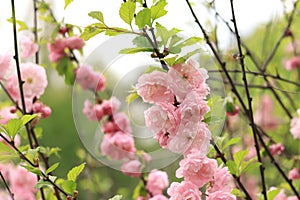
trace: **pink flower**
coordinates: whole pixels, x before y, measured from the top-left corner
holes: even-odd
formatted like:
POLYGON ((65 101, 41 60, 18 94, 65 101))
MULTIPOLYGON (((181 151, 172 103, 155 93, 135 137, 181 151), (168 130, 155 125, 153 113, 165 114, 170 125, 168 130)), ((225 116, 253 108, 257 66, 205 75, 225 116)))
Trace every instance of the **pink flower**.
POLYGON ((297 110, 298 116, 299 117, 295 117, 291 120, 290 127, 291 125, 290 131, 294 138, 295 139, 300 139, 300 109, 297 110))
POLYGON ((95 113, 94 106, 89 100, 85 100, 84 105, 83 112, 87 117, 88 119, 92 121, 97 120, 96 114, 95 113))
POLYGON ((124 158, 133 158, 136 151, 135 147, 134 146, 134 140, 132 136, 119 131, 114 134, 105 134, 102 142, 100 148, 102 154, 110 157, 115 160, 120 160, 124 158))
POLYGON ((169 184, 168 177, 167 173, 162 171, 156 170, 152 170, 149 175, 148 177, 147 186, 146 184, 146 189, 151 192, 152 195, 157 195, 162 194, 162 191, 167 188, 169 184))
POLYGON ((210 200, 236 200, 236 196, 235 196, 229 192, 219 191, 217 191, 213 193, 210 193, 208 197, 205 199, 210 200))
POLYGON ((104 100, 101 105, 102 105, 103 113, 106 115, 113 115, 113 113, 115 113, 120 107, 121 103, 117 98, 113 96, 114 97, 110 97, 112 98, 108 100, 104 100))
POLYGON ((129 161, 125 163, 124 162, 121 168, 122 173, 128 176, 136 177, 140 177, 141 175, 141 162, 138 160, 131 160, 129 161))
POLYGON ((298 200, 300 199, 296 196, 291 196, 286 198, 288 199, 286 200, 298 200))
POLYGON ((174 103, 174 94, 171 88, 172 88, 173 83, 167 73, 162 72, 158 71, 153 71, 152 73, 148 74, 143 74, 143 75, 139 77, 138 82, 136 86, 138 95, 142 97, 143 101, 149 103, 174 103))
POLYGON ((274 129, 278 127, 279 121, 273 114, 274 108, 274 102, 270 96, 265 94, 266 95, 263 95, 261 99, 260 104, 254 116, 255 122, 258 125, 265 129, 274 129))
POLYGON ((3 80, 5 77, 8 71, 10 70, 11 66, 12 55, 9 53, 7 53, 3 55, 0 55, 0 80, 3 80))
POLYGON ((207 188, 207 192, 209 193, 213 193, 217 191, 229 192, 230 193, 234 187, 232 176, 228 170, 228 168, 226 167, 218 167, 214 172, 213 179, 210 183, 209 187, 207 188))
POLYGON ((269 149, 271 153, 273 156, 278 155, 279 155, 283 152, 281 151, 284 151, 284 146, 280 143, 276 143, 278 144, 274 144, 270 146, 269 145, 269 149))
POLYGON ((181 124, 175 136, 174 137, 170 137, 167 142, 167 148, 171 151, 175 153, 182 153, 187 154, 196 150, 201 152, 206 155, 209 143, 209 142, 211 138, 211 134, 207 126, 207 124, 201 122, 195 123, 197 122, 188 122, 185 124, 181 124))
POLYGON ((37 52, 39 47, 38 46, 34 41, 32 37, 28 36, 22 36, 20 39, 21 55, 21 57, 26 58, 28 58, 32 56, 37 52))
POLYGON ((300 56, 295 56, 290 59, 286 61, 285 62, 285 68, 288 70, 292 70, 297 68, 300 67, 300 56))
POLYGON ((177 130, 180 123, 180 114, 176 107, 169 103, 162 103, 162 104, 155 106, 153 106, 148 109, 144 112, 146 125, 152 132, 157 134, 158 133, 162 132, 163 133, 168 133, 172 135, 174 135, 176 130, 177 130))
POLYGON ((172 66, 168 72, 172 80, 175 84, 172 86, 174 86, 173 90, 177 97, 180 102, 184 99, 187 93, 194 89, 199 90, 201 91, 198 93, 202 95, 202 97, 207 96, 209 90, 208 87, 205 82, 208 77, 207 73, 207 69, 199 68, 199 64, 194 60, 190 60, 186 63, 182 63, 172 66))
POLYGON ((56 38, 54 43, 50 43, 48 44, 48 48, 50 52, 49 57, 50 61, 54 62, 58 62, 61 58, 68 56, 67 55, 68 50, 66 49, 72 50, 76 49, 80 49, 83 47, 84 43, 84 41, 80 38, 77 36, 72 36, 74 37, 64 38, 56 38))
POLYGON ((234 116, 239 114, 240 110, 239 106, 235 105, 235 108, 233 112, 228 112, 227 110, 226 115, 229 116, 234 116))
POLYGON ((160 195, 156 195, 149 199, 150 200, 168 200, 168 198, 163 195, 159 194, 160 195))
POLYGON ((131 127, 130 126, 130 122, 126 114, 124 113, 118 113, 113 115, 114 122, 117 128, 117 130, 119 130, 125 133, 132 133, 131 127))
POLYGON ((76 73, 76 80, 79 85, 85 90, 89 90, 88 89, 96 92, 104 90, 105 84, 106 81, 104 76, 101 74, 97 72, 93 71, 93 69, 88 65, 82 65, 76 70, 75 75, 76 73))
MULTIPOLYGON (((279 193, 280 194, 277 194, 273 200, 287 200, 287 197, 286 197, 284 189, 281 189, 279 193)), ((270 190, 273 190, 278 188, 272 188, 272 186, 270 190)))
POLYGON ((45 105, 41 102, 35 102, 32 106, 33 112, 39 114, 41 114, 39 115, 43 118, 46 118, 50 116, 52 111, 51 112, 51 108, 45 105))
POLYGON ((12 107, 5 107, 0 110, 0 124, 8 124, 6 123, 10 120, 18 117, 16 113, 16 111, 17 111, 15 107, 11 106, 12 107))
MULTIPOLYGON (((23 85, 24 97, 32 100, 35 97, 39 98, 44 92, 48 84, 47 79, 46 73, 44 68, 40 66, 33 63, 25 63, 21 64, 21 76, 24 83, 23 85)), ((10 94, 16 101, 21 102, 20 99, 18 80, 17 74, 15 74, 10 77, 9 78, 7 82, 6 88, 10 94)))
POLYGON ((200 96, 197 92, 193 91, 191 91, 191 92, 187 94, 185 99, 182 102, 179 107, 181 115, 181 120, 182 118, 183 123, 191 121, 193 122, 197 122, 202 120, 204 115, 210 110, 210 109, 207 104, 207 101, 204 101, 202 96, 200 96))
POLYGON ((192 153, 194 154, 190 154, 185 158, 179 162, 180 167, 176 172, 176 177, 179 178, 183 178, 187 181, 191 182, 199 187, 201 187, 210 181, 212 181, 216 170, 217 168, 217 161, 214 159, 210 159, 205 156, 205 155, 197 153, 192 153))
POLYGON ((25 169, 23 167, 17 166, 15 168, 11 169, 12 171, 11 170, 9 174, 9 178, 10 186, 12 191, 15 195, 15 199, 18 200, 35 200, 35 192, 37 191, 34 186, 37 182, 37 179, 35 174, 29 172, 25 169))
POLYGON ((168 200, 186 200, 190 199, 195 200, 201 200, 201 195, 203 194, 199 191, 198 187, 191 182, 188 181, 184 181, 180 183, 176 182, 173 182, 167 191, 167 192, 170 197, 170 199, 168 200))
POLYGON ((300 173, 298 168, 293 168, 289 173, 289 179, 292 180, 300 179, 300 173))

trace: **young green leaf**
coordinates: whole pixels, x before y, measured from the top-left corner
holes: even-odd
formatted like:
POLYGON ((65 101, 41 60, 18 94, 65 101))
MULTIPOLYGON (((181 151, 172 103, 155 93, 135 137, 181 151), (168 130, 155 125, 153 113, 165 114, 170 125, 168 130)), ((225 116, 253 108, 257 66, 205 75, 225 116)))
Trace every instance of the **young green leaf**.
POLYGON ((272 200, 280 193, 280 189, 273 189, 275 190, 271 190, 267 192, 267 199, 272 200))
POLYGON ((28 170, 28 171, 40 176, 42 176, 42 174, 41 170, 37 167, 33 167, 30 165, 20 165, 23 167, 28 170))
POLYGON ((134 92, 130 94, 126 97, 126 101, 129 105, 131 103, 139 97, 140 96, 136 93, 138 92, 134 92))
POLYGON ((45 181, 42 179, 41 178, 35 186, 36 189, 39 189, 45 187, 52 187, 52 185, 50 182, 46 181, 45 181))
POLYGON ((19 158, 19 156, 14 150, 4 143, 2 142, 0 142, 0 162, 12 162, 14 160, 19 158))
POLYGON ((5 133, 9 136, 12 140, 15 136, 20 130, 23 126, 23 123, 21 119, 12 119, 10 120, 9 120, 7 124, 2 126, 3 129, 5 133))
POLYGON ((140 196, 145 196, 147 195, 147 191, 145 187, 145 186, 141 180, 139 184, 138 184, 134 190, 133 195, 133 199, 136 199, 140 196))
POLYGON ((76 190, 77 185, 74 181, 70 180, 64 180, 62 183, 62 188, 69 194, 73 195, 75 190, 76 190))
POLYGON ((230 160, 229 159, 226 163, 226 165, 228 168, 231 174, 236 175, 237 171, 237 167, 234 161, 230 160))
POLYGON ((153 48, 149 47, 137 47, 135 48, 127 48, 120 50, 120 52, 118 53, 123 54, 134 54, 140 52, 153 52, 153 48))
POLYGON ((121 8, 120 6, 119 14, 121 18, 123 21, 131 26, 132 20, 133 20, 136 8, 136 3, 131 1, 127 1, 127 2, 122 3, 121 8))
POLYGON ((138 47, 148 47, 152 48, 151 44, 149 42, 145 36, 138 36, 133 39, 133 44, 137 46, 138 47))
POLYGON ((70 4, 74 1, 72 0, 64 0, 65 4, 64 9, 66 9, 69 5, 70 4))
POLYGON ((98 20, 103 23, 104 23, 104 20, 103 13, 99 11, 93 11, 88 14, 88 15, 93 18, 98 20))
MULTIPOLYGON (((16 20, 16 23, 19 27, 18 31, 27 30, 29 29, 28 26, 25 22, 20 20, 16 20)), ((6 20, 11 23, 13 22, 12 18, 10 18, 6 20)))
POLYGON ((136 25, 140 28, 138 29, 142 29, 147 25, 151 26, 151 12, 149 8, 146 8, 142 10, 136 15, 135 21, 136 19, 136 25))
POLYGON ((83 170, 85 166, 85 163, 82 163, 82 164, 73 168, 68 172, 67 176, 68 180, 74 181, 75 182, 78 176, 83 170))
POLYGON ((58 162, 54 164, 46 170, 45 174, 46 172, 46 176, 47 175, 53 171, 58 167, 60 163, 58 162))
POLYGON ((25 125, 29 122, 37 117, 37 114, 29 115, 28 114, 23 116, 22 116, 21 120, 22 120, 23 125, 25 125))
POLYGON ((97 23, 90 25, 86 27, 85 28, 83 32, 80 36, 80 37, 86 41, 95 36, 105 31, 106 29, 105 25, 104 25, 100 23, 97 23))
POLYGON ((224 150, 225 149, 232 145, 236 144, 240 142, 241 138, 233 138, 231 139, 224 145, 222 149, 224 150))
POLYGON ((166 12, 165 7, 167 4, 166 0, 161 0, 159 1, 150 8, 151 12, 151 15, 152 23, 155 22, 153 21, 167 14, 167 10, 166 12))
POLYGON ((249 150, 241 150, 235 153, 234 154, 233 156, 235 164, 237 165, 235 166, 239 166, 237 167, 241 166, 241 162, 242 163, 244 159, 247 155, 249 152, 249 150))

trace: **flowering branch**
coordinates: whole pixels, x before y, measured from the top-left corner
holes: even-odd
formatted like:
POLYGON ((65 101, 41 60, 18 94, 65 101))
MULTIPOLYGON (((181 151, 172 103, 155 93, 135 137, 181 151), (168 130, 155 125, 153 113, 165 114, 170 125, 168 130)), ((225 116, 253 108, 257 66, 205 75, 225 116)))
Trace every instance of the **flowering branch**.
POLYGON ((237 43, 239 54, 238 52, 238 57, 242 69, 242 73, 245 90, 248 103, 248 107, 245 111, 248 116, 250 123, 250 125, 252 129, 256 152, 258 160, 261 164, 259 167, 260 167, 260 172, 262 184, 262 193, 264 197, 265 200, 267 200, 266 184, 265 181, 264 168, 261 157, 260 152, 257 136, 258 132, 257 131, 254 127, 254 121, 252 105, 252 98, 250 95, 249 89, 248 87, 248 83, 245 70, 244 57, 242 50, 240 39, 240 36, 238 30, 237 25, 234 8, 233 4, 233 0, 230 0, 232 17, 232 21, 234 25, 235 32, 237 43))

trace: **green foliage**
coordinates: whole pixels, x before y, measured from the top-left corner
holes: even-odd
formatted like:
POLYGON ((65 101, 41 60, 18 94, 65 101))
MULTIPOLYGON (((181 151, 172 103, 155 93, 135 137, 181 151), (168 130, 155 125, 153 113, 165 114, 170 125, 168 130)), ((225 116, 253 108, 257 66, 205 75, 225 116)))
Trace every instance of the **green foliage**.
POLYGON ((150 9, 151 11, 151 15, 152 23, 157 19, 167 14, 167 10, 166 12, 165 7, 167 4, 166 0, 161 0, 159 1, 153 5, 152 5, 150 9))
POLYGON ((141 180, 138 185, 136 187, 133 194, 133 199, 136 199, 140 196, 145 196, 147 195, 147 191, 145 187, 145 186, 141 180))
POLYGON ((42 176, 43 175, 41 171, 38 167, 34 167, 30 165, 20 165, 29 171, 30 172, 35 174, 39 176, 42 176))
MULTIPOLYGON (((18 31, 28 30, 29 28, 27 24, 23 21, 19 20, 16 20, 16 23, 19 27, 18 31)), ((7 19, 8 22, 13 23, 13 19, 11 18, 7 19)))
POLYGON ((126 101, 129 105, 131 103, 138 98, 139 98, 139 96, 136 91, 131 93, 126 97, 126 101))
POLYGON ((136 16, 135 20, 136 24, 139 28, 139 29, 143 29, 146 25, 151 26, 151 10, 148 8, 144 8, 146 9, 141 10, 136 16))
POLYGON ((58 162, 54 164, 47 169, 45 173, 47 175, 52 172, 58 167, 60 163, 58 162))
POLYGON ((229 147, 235 144, 238 144, 241 140, 241 138, 231 138, 222 148, 222 150, 224 150, 229 147))
POLYGON ((133 54, 141 52, 153 52, 153 48, 149 47, 135 47, 133 48, 125 48, 119 51, 121 52, 118 53, 123 54, 133 54))
POLYGON ((95 36, 99 34, 100 33, 104 32, 106 27, 105 26, 104 24, 100 23, 96 23, 91 25, 90 25, 86 27, 85 28, 83 32, 80 37, 85 40, 86 40, 86 41, 95 36))
POLYGON ((98 20, 104 24, 104 20, 103 13, 99 11, 93 11, 91 12, 87 15, 93 18, 98 20))
POLYGON ((120 6, 119 14, 122 20, 126 23, 131 26, 132 21, 134 17, 136 8, 136 3, 131 1, 127 1, 127 2, 122 3, 121 8, 120 6))
POLYGON ((81 165, 73 167, 68 173, 67 176, 68 180, 71 180, 75 182, 80 173, 82 172, 85 166, 85 163, 82 163, 81 165))
POLYGON ((4 143, 2 142, 0 142, 0 162, 4 163, 13 161, 18 159, 19 157, 19 156, 14 150, 4 143))
POLYGON ((65 3, 64 8, 65 9, 74 1, 72 0, 64 0, 65 3))
POLYGON ((73 195, 75 190, 76 190, 77 185, 74 181, 70 180, 64 180, 62 183, 62 187, 65 191, 66 192, 71 195, 73 195))
POLYGON ((64 76, 65 82, 68 85, 73 85, 75 78, 75 72, 74 74, 75 67, 70 58, 69 57, 65 57, 61 59, 57 62, 56 69, 59 75, 64 76))

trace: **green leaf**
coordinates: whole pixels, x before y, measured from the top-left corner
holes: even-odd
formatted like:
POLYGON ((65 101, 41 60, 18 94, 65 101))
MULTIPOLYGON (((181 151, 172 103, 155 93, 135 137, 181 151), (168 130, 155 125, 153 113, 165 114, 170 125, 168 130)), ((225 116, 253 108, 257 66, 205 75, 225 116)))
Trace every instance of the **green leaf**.
POLYGON ((13 162, 11 161, 15 160, 19 158, 19 156, 14 150, 4 143, 2 142, 0 142, 0 162, 13 162))
POLYGON ((152 22, 153 24, 153 21, 167 14, 167 10, 166 12, 165 7, 167 4, 166 0, 161 0, 159 1, 150 8, 151 12, 151 16, 152 22))
POLYGON ((118 53, 123 54, 134 54, 140 52, 153 52, 153 48, 149 47, 137 47, 135 48, 127 48, 120 50, 120 52, 118 53))
POLYGON ((163 46, 166 46, 170 37, 171 36, 169 31, 165 27, 158 23, 156 23, 157 34, 160 38, 161 39, 163 44, 165 45, 163 46))
POLYGON ((45 181, 42 179, 41 178, 35 186, 36 189, 40 189, 44 187, 52 187, 52 184, 47 181, 45 181))
MULTIPOLYGON (((19 27, 18 31, 27 30, 29 29, 27 24, 23 21, 19 20, 16 20, 16 23, 19 27)), ((7 19, 8 22, 13 23, 13 19, 11 18, 7 19)))
POLYGON ((237 197, 241 197, 243 200, 245 198, 245 194, 238 189, 237 188, 233 188, 231 192, 231 194, 235 195, 237 197))
POLYGON ((261 163, 259 162, 252 163, 254 162, 252 161, 248 162, 243 162, 241 166, 241 170, 240 174, 247 172, 247 171, 256 169, 260 167, 261 165, 261 163))
POLYGON ((25 125, 29 122, 37 117, 37 114, 32 114, 34 115, 26 115, 22 116, 21 120, 22 120, 23 125, 25 125))
POLYGON ((122 195, 115 195, 115 196, 109 199, 110 200, 121 200, 122 199, 122 195))
POLYGON ((141 180, 138 185, 136 187, 133 193, 133 198, 131 199, 136 199, 140 196, 145 196, 147 195, 147 191, 145 187, 145 186, 141 180))
POLYGON ((191 37, 181 42, 173 47, 171 48, 178 48, 180 49, 184 47, 190 46, 196 44, 204 39, 197 37, 191 37))
POLYGON ((130 33, 131 31, 127 29, 116 27, 109 27, 111 28, 107 28, 105 31, 105 35, 112 36, 114 36, 126 33, 130 33))
POLYGON ((232 145, 236 144, 240 142, 241 138, 233 138, 231 139, 224 145, 222 149, 224 150, 225 149, 232 145))
POLYGON ((3 129, 8 136, 10 136, 10 137, 12 140, 15 136, 20 130, 23 127, 23 123, 21 119, 13 119, 9 120, 7 124, 2 126, 3 129))
POLYGON ((149 8, 146 8, 142 10, 136 15, 135 21, 136 19, 136 25, 140 28, 138 29, 142 29, 147 25, 151 26, 151 12, 149 8))
POLYGON ((126 101, 129 105, 131 103, 139 97, 140 96, 136 93, 138 92, 134 92, 130 94, 126 97, 126 101))
POLYGON ((98 20, 103 23, 104 23, 104 20, 103 13, 99 11, 93 11, 88 14, 88 15, 93 18, 98 20))
POLYGON ((65 57, 61 59, 60 59, 57 64, 56 69, 58 71, 59 75, 64 75, 65 81, 66 84, 71 85, 74 83, 75 78, 75 74, 74 72, 75 68, 70 58, 69 57, 65 57))
POLYGON ((69 194, 73 195, 75 190, 76 190, 77 185, 74 181, 70 180, 64 180, 62 183, 62 188, 69 194))
POLYGON ((47 175, 53 171, 58 167, 60 163, 58 162, 54 164, 46 170, 45 174, 46 172, 46 176, 47 175))
POLYGON ((275 190, 268 191, 267 194, 267 198, 268 200, 272 200, 280 193, 280 189, 273 189, 275 190))
POLYGON ((75 182, 78 176, 83 170, 85 166, 85 163, 82 164, 73 168, 68 172, 67 176, 68 180, 71 180, 75 182))
POLYGON ((86 27, 85 28, 83 32, 80 36, 80 37, 86 41, 95 36, 105 31, 107 27, 104 25, 100 23, 95 23, 97 24, 93 24, 86 27))
POLYGON ((161 60, 164 60, 168 65, 169 66, 173 66, 175 62, 178 57, 178 55, 168 58, 164 58, 161 60))
POLYGON ((145 72, 147 74, 148 72, 148 74, 152 72, 155 71, 167 72, 165 70, 160 67, 154 66, 150 66, 145 70, 144 74, 145 72))
POLYGON ((147 47, 152 48, 151 44, 149 42, 145 36, 137 36, 137 37, 133 39, 133 44, 137 46, 138 47, 147 47))
POLYGON ((241 164, 242 162, 249 152, 249 150, 241 150, 233 154, 234 161, 237 167, 241 166, 241 164))
POLYGON ((123 2, 120 8, 119 13, 120 16, 123 21, 131 26, 132 20, 133 20, 136 8, 136 3, 131 1, 128 1, 124 3, 123 2))
POLYGON ((64 9, 66 9, 69 5, 70 4, 74 1, 72 0, 64 0, 65 4, 64 9))
POLYGON ((40 169, 36 167, 33 167, 29 165, 20 165, 23 167, 28 170, 28 171, 40 176, 42 176, 42 173, 40 169))
POLYGON ((235 107, 234 103, 230 102, 226 102, 225 106, 226 112, 233 113, 235 111, 235 107))
POLYGON ((237 167, 234 161, 230 160, 226 162, 226 166, 227 166, 231 174, 236 175, 237 171, 237 167))

